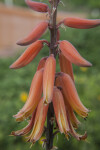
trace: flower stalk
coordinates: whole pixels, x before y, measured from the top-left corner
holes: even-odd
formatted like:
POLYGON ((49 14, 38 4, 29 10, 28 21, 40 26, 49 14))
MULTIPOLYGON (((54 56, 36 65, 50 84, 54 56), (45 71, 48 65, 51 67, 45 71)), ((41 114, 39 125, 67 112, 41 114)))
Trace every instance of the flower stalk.
MULTIPOLYGON (((55 58, 56 56, 57 45, 56 47, 57 40, 57 5, 58 7, 59 0, 51 0, 49 1, 51 5, 51 10, 49 23, 50 37, 50 54, 54 54, 55 58)), ((47 117, 47 123, 46 138, 46 142, 47 140, 46 145, 46 150, 51 150, 53 147, 53 137, 54 139, 53 130, 53 123, 52 119, 54 118, 54 110, 52 102, 49 106, 47 117)))
POLYGON ((56 23, 57 19, 57 8, 59 1, 60 0, 50 0, 51 7, 50 18, 49 23, 50 37, 50 52, 52 55, 53 53, 55 57, 56 55, 57 44, 56 46, 57 39, 57 27, 56 23))

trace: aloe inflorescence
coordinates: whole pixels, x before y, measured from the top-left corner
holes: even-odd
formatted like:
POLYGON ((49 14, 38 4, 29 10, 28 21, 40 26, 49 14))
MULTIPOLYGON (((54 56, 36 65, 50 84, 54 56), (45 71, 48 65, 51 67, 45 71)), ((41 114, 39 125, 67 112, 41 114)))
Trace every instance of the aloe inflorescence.
POLYGON ((38 54, 44 48, 44 44, 47 44, 49 51, 49 56, 43 57, 40 61, 38 65, 37 69, 32 81, 30 89, 28 98, 25 104, 19 112, 14 116, 18 122, 25 121, 23 120, 29 119, 29 124, 24 128, 18 131, 13 131, 11 134, 15 136, 26 136, 27 141, 33 144, 38 141, 44 132, 45 130, 46 135, 46 139, 43 140, 46 145, 46 149, 49 150, 53 148, 53 140, 54 136, 59 132, 64 133, 68 140, 70 135, 74 136, 78 140, 84 140, 88 137, 86 132, 82 135, 78 134, 76 131, 80 123, 75 113, 77 113, 80 117, 85 118, 87 117, 90 110, 85 107, 80 100, 75 85, 72 64, 83 67, 90 67, 93 65, 83 58, 72 44, 68 41, 64 40, 60 42, 60 33, 59 29, 61 26, 63 24, 68 27, 80 29, 86 29, 93 28, 100 25, 100 19, 88 20, 90 19, 70 18, 66 18, 61 21, 57 24, 56 22, 57 12, 57 8, 61 0, 49 0, 51 7, 44 3, 31 1, 32 0, 25 0, 26 4, 35 11, 42 13, 48 13, 49 17, 49 20, 40 22, 36 27, 29 35, 22 39, 17 42, 17 44, 22 46, 29 45, 29 46, 26 50, 10 67, 12 69, 16 69, 21 68, 29 64, 38 54), (42 41, 38 39, 43 35, 47 28, 50 30, 50 42, 44 39, 42 41), (56 72, 56 55, 59 59, 60 68, 60 72, 56 72), (44 125, 47 117, 47 127, 44 125))

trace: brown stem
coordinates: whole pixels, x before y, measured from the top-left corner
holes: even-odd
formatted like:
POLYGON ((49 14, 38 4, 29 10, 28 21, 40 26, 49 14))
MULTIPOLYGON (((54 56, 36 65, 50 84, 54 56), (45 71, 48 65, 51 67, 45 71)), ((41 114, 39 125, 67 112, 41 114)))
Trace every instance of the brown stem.
MULTIPOLYGON (((51 3, 51 7, 50 18, 49 24, 50 34, 50 54, 54 54, 55 58, 56 57, 56 53, 57 45, 56 47, 57 37, 57 29, 56 24, 57 12, 57 8, 59 1, 60 0, 50 0, 49 2, 51 3)), ((47 117, 47 125, 46 140, 47 138, 46 142, 47 140, 46 146, 46 150, 51 150, 53 147, 53 137, 54 139, 53 130, 53 121, 52 119, 54 118, 54 114, 53 105, 54 104, 50 103, 48 112, 47 117)))
POLYGON ((53 120, 52 119, 54 118, 54 114, 53 105, 54 104, 50 103, 47 116, 47 125, 46 138, 46 150, 51 150, 53 147, 53 136, 54 138, 53 131, 53 120))
POLYGON ((56 48, 57 36, 57 27, 56 23, 57 17, 57 8, 59 0, 51 0, 51 11, 49 24, 50 34, 50 53, 56 55, 56 51, 57 47, 56 48))

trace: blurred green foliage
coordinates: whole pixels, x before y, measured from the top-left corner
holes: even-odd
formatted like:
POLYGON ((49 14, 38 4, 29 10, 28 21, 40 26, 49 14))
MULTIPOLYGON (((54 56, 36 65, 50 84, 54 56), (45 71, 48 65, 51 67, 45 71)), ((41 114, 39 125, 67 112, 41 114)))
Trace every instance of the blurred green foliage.
MULTIPOLYGON (((62 0, 63 4, 64 3, 67 7, 68 5, 67 10, 69 10, 69 8, 72 9, 70 8, 75 9, 78 7, 78 9, 81 8, 85 7, 86 8, 92 8, 90 9, 99 8, 100 10, 100 0, 62 0)), ((14 4, 14 5, 25 6, 26 6, 25 1, 23 0, 13 0, 14 4)), ((44 2, 44 1, 45 0, 33 0, 36 1, 44 2)), ((2 2, 4 2, 4 0, 0 0, 2 2)), ((45 1, 47 3, 49 1, 47 0, 45 1)))
MULTIPOLYGON (((58 137, 55 137, 55 145, 58 146, 58 150, 62 150, 60 149, 67 150, 65 149, 73 150, 71 149, 78 150, 78 149, 85 150, 99 150, 100 146, 100 111, 100 57, 100 29, 98 26, 97 28, 88 30, 80 30, 68 28, 66 28, 66 32, 64 29, 61 29, 61 40, 64 39, 69 40, 77 49, 80 53, 84 57, 88 60, 93 63, 93 67, 89 68, 85 71, 81 71, 81 69, 73 64, 74 69, 75 81, 75 82, 80 98, 85 105, 86 106, 92 110, 87 120, 80 119, 82 123, 78 132, 83 134, 86 130, 88 134, 88 142, 78 141, 72 137, 71 137, 69 141, 68 142, 64 135, 59 134, 58 137)), ((0 110, 1 117, 0 115, 0 146, 1 150, 13 150, 11 149, 18 150, 25 150, 29 149, 30 144, 23 142, 25 141, 23 137, 11 137, 9 136, 12 130, 16 130, 21 128, 28 123, 27 122, 18 124, 20 123, 15 122, 15 120, 12 116, 18 112, 24 104, 20 99, 20 95, 23 91, 28 93, 32 79, 36 70, 36 68, 41 57, 48 55, 49 51, 46 45, 41 51, 38 56, 34 59, 32 63, 25 67, 21 69, 17 70, 10 70, 9 67, 10 64, 17 59, 17 57, 21 54, 24 49, 19 51, 16 57, 12 58, 2 59, 0 59, 0 110)), ((33 148, 34 149, 42 149, 42 146, 37 142, 33 148)), ((49 40, 48 33, 48 31, 44 36, 43 38, 45 38, 49 40)), ((57 71, 59 71, 59 65, 57 62, 57 71)))
MULTIPOLYGON (((69 3, 75 6, 80 6, 78 7, 82 6, 80 7, 87 6, 89 8, 100 8, 100 1, 98 0, 68 0, 68 2, 71 2, 69 3)), ((65 0, 64 0, 65 2, 67 1, 65 0)))

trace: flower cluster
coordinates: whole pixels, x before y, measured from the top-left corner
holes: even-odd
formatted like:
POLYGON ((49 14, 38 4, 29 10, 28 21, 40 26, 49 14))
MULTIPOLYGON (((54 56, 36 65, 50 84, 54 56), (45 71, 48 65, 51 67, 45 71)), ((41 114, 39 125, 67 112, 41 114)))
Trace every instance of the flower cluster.
MULTIPOLYGON (((38 66, 35 74, 32 81, 28 97, 26 102, 22 109, 14 116, 18 122, 22 121, 28 118, 31 118, 28 125, 24 128, 20 130, 11 132, 11 134, 17 136, 22 135, 27 135, 27 141, 34 143, 41 137, 44 131, 44 127, 48 110, 49 104, 52 103, 53 105, 55 116, 56 129, 65 134, 68 139, 70 134, 78 140, 85 140, 88 134, 81 135, 77 134, 75 129, 77 129, 80 122, 76 117, 75 112, 80 116, 84 118, 88 116, 89 111, 81 102, 76 89, 74 80, 72 64, 74 64, 83 67, 89 67, 93 65, 86 60, 80 55, 76 49, 70 42, 65 40, 59 41, 60 34, 59 33, 59 29, 62 24, 69 27, 81 29, 87 29, 95 27, 100 25, 100 20, 92 20, 76 18, 66 18, 56 25, 58 30, 57 35, 57 40, 56 47, 57 45, 56 53, 59 57, 59 61, 61 72, 56 73, 56 60, 54 54, 50 54, 50 55, 41 59, 38 66)), ((43 21, 25 38, 17 42, 17 44, 22 46, 31 44, 26 50, 10 67, 12 69, 16 69, 21 68, 29 64, 37 55, 44 46, 45 42, 49 48, 51 44, 46 40, 38 40, 43 34, 50 26, 48 21, 43 21)), ((35 2, 30 0, 26 0, 26 3, 29 7, 38 12, 46 13, 50 14, 49 6, 43 3, 35 2)))

